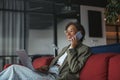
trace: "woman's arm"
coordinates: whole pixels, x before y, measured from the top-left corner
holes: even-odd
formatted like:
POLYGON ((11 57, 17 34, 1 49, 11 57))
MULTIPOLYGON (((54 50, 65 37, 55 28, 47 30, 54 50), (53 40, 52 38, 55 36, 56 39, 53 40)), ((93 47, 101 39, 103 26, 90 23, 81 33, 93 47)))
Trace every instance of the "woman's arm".
POLYGON ((67 50, 68 56, 67 58, 70 71, 70 72, 75 73, 79 71, 84 65, 87 59, 91 54, 89 48, 90 47, 82 46, 81 47, 77 49, 71 48, 73 49, 69 49, 67 50))

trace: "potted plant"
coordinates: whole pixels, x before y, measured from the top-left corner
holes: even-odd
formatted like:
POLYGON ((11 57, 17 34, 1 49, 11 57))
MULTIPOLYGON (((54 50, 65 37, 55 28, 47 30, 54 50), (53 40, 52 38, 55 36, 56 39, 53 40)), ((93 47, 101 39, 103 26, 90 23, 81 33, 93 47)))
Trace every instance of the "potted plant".
POLYGON ((108 4, 106 5, 105 12, 106 23, 111 24, 115 24, 120 21, 118 17, 119 17, 120 13, 120 0, 108 0, 108 4))

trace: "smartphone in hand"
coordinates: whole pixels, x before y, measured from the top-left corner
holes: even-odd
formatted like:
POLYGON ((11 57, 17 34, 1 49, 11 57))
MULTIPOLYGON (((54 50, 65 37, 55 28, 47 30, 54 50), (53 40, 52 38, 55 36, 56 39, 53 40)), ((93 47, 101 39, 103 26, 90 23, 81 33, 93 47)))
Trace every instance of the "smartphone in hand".
POLYGON ((79 30, 75 35, 78 40, 80 40, 82 37, 83 36, 79 30))

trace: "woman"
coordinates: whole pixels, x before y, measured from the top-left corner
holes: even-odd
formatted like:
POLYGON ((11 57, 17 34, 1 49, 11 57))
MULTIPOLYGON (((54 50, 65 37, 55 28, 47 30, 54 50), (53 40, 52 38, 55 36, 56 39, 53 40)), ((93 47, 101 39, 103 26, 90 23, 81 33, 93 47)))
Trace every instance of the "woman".
POLYGON ((82 26, 78 23, 71 22, 66 26, 65 30, 65 34, 67 39, 70 43, 71 44, 67 46, 65 47, 64 47, 57 57, 55 57, 49 66, 44 66, 38 69, 38 71, 40 71, 41 72, 36 72, 33 71, 23 66, 17 65, 13 65, 9 67, 5 70, 0 73, 0 80, 79 80, 79 73, 82 68, 84 65, 86 61, 91 54, 89 50, 89 47, 85 46, 87 45, 82 44, 83 38, 84 40, 85 32, 82 26), (40 73, 42 72, 41 71, 44 71, 44 73, 40 73), (78 31, 79 33, 79 34, 77 33, 78 31), (80 39, 77 38, 79 37, 80 39))

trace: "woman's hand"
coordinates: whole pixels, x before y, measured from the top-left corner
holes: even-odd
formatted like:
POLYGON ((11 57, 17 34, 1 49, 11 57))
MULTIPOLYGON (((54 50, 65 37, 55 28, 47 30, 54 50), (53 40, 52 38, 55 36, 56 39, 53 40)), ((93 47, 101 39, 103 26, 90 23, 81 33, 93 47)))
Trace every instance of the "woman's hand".
POLYGON ((74 48, 78 45, 78 41, 76 37, 77 36, 73 36, 71 39, 71 43, 70 48, 74 48))
POLYGON ((35 69, 44 73, 48 72, 49 67, 46 65, 47 66, 43 66, 37 69, 35 69))

